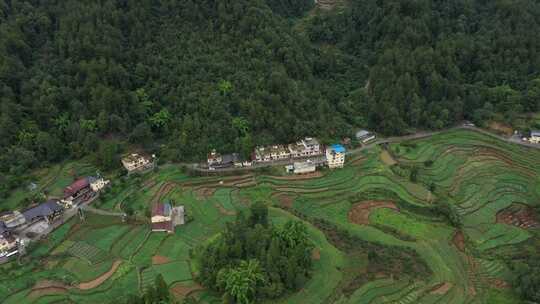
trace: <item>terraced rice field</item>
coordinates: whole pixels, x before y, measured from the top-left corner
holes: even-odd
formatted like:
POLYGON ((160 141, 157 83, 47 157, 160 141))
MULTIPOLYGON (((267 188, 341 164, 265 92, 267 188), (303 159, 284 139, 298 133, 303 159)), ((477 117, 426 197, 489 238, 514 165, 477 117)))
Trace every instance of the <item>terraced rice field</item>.
MULTIPOLYGON (((510 284, 514 276, 503 260, 520 253, 520 246, 540 235, 538 221, 531 208, 540 204, 540 152, 505 143, 471 131, 451 131, 425 139, 390 145, 387 153, 377 146, 353 156, 345 168, 298 179, 257 173, 229 176, 190 177, 173 165, 167 165, 136 180, 128 180, 116 188, 99 207, 113 210, 120 204, 132 204, 140 220, 155 201, 171 201, 185 206, 191 221, 175 230, 174 234, 150 233, 148 223, 141 220, 124 223, 118 219, 90 215, 84 223, 78 219, 58 229, 32 252, 33 259, 23 266, 3 265, 0 269, 10 280, 0 279, 0 302, 5 303, 41 303, 64 302, 89 303, 120 303, 126 299, 128 293, 142 293, 160 273, 179 300, 188 293, 197 297, 201 303, 220 303, 220 297, 196 284, 197 266, 191 254, 197 246, 218 235, 226 225, 253 202, 262 201, 270 206, 270 217, 274 225, 281 225, 288 219, 304 220, 316 248, 312 277, 301 290, 271 303, 339 303, 422 303, 512 303, 514 296, 510 284), (34 283, 51 278, 71 285, 96 278, 108 271, 115 260, 123 262, 110 278, 92 290, 69 289, 46 295, 31 294, 34 283), (454 207, 462 224, 460 229, 450 225, 449 221, 432 210, 443 202, 454 207), (411 182, 405 172, 412 167, 418 168, 418 182, 411 182), (89 267, 95 268, 84 277, 76 273, 89 267)), ((49 175, 61 172, 56 168, 49 175)))

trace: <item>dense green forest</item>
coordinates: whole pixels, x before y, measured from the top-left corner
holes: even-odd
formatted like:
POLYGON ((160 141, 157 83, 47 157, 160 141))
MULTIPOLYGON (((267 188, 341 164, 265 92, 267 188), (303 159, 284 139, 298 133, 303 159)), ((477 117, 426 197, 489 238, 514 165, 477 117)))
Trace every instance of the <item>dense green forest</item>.
POLYGON ((316 135, 326 140, 349 135, 358 127, 368 127, 387 134, 402 134, 413 128, 443 128, 466 118, 481 123, 494 117, 511 121, 521 112, 538 111, 540 106, 540 2, 532 0, 458 0, 454 1, 418 0, 378 0, 350 1, 342 8, 327 12, 318 11, 311 1, 272 0, 106 0, 94 1, 58 0, 0 0, 0 196, 17 184, 28 170, 46 163, 92 155, 104 170, 118 166, 117 156, 129 142, 159 153, 162 159, 177 161, 200 160, 210 148, 247 153, 257 144, 287 142, 304 135, 316 135))
POLYGON ((200 280, 203 285, 209 288, 223 293, 224 303, 235 303, 242 304, 257 303, 264 298, 277 298, 288 292, 294 291, 303 286, 309 277, 312 265, 312 253, 315 245, 309 240, 306 225, 299 221, 289 221, 281 227, 273 227, 268 218, 268 209, 264 203, 255 203, 250 208, 250 215, 246 218, 241 212, 237 217, 236 221, 228 224, 226 230, 214 241, 202 248, 198 249, 197 258, 200 264, 200 280))

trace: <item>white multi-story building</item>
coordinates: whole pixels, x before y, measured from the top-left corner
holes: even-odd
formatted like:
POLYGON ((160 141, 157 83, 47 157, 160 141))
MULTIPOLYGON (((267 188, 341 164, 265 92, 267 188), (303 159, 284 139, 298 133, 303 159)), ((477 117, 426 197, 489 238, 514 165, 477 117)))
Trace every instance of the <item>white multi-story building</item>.
POLYGON ((311 137, 307 137, 288 146, 292 158, 298 158, 319 155, 322 153, 321 147, 317 139, 311 137))
POLYGON ((136 153, 134 153, 122 158, 122 160, 121 161, 123 165, 128 172, 129 173, 136 171, 143 171, 147 169, 153 168, 154 164, 154 156, 150 157, 143 156, 136 153))
POLYGON ((290 151, 282 145, 275 145, 267 147, 257 147, 254 152, 254 157, 255 161, 260 162, 267 162, 271 161, 287 159, 291 157, 290 151))
POLYGON ((327 163, 329 168, 333 169, 334 168, 343 168, 345 161, 345 154, 346 150, 345 149, 342 145, 337 144, 329 146, 326 150, 326 157, 327 163))

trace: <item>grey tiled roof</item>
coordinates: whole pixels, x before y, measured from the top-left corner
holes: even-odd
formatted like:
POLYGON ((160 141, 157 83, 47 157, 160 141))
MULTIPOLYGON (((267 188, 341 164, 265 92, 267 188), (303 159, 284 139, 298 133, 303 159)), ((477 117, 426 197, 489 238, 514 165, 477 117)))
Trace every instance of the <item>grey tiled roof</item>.
POLYGON ((58 204, 56 200, 50 200, 48 201, 28 210, 24 211, 23 214, 26 220, 30 220, 35 218, 38 217, 44 217, 53 214, 54 212, 62 210, 62 207, 58 204))

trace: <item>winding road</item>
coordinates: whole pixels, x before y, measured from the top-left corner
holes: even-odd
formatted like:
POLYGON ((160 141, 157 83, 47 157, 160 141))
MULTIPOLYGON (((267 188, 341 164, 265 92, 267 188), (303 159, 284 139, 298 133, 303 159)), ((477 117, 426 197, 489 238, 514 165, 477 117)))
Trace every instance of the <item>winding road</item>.
MULTIPOLYGON (((455 127, 449 128, 443 130, 427 132, 419 132, 408 135, 385 138, 381 138, 371 143, 346 152, 347 155, 353 155, 365 150, 381 144, 396 143, 410 140, 426 138, 453 130, 463 129, 473 131, 510 143, 520 145, 526 147, 540 150, 540 144, 534 144, 525 142, 520 139, 521 138, 511 137, 510 138, 494 134, 482 129, 476 127, 459 125, 455 127)), ((182 164, 185 166, 196 171, 210 173, 245 171, 254 170, 259 168, 277 166, 284 166, 299 160, 300 159, 288 159, 256 164, 250 167, 243 167, 239 168, 233 167, 211 170, 200 166, 200 164, 193 163, 189 164, 182 164)), ((316 159, 317 162, 325 156, 321 156, 316 159)))

